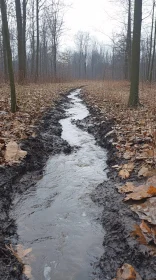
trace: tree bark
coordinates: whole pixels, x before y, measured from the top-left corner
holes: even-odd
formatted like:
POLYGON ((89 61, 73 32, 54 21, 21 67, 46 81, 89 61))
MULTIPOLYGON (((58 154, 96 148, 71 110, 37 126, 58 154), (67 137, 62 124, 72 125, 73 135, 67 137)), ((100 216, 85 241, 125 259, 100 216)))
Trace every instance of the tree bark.
POLYGON ((26 78, 26 12, 27 0, 23 0, 23 64, 24 70, 23 68, 24 72, 24 78, 26 78))
POLYGON ((149 76, 149 82, 152 83, 153 71, 155 57, 155 53, 156 43, 156 19, 155 21, 155 27, 154 36, 153 51, 151 60, 151 64, 149 76))
POLYGON ((134 15, 134 20, 133 35, 132 52, 132 56, 131 75, 131 83, 129 99, 128 105, 132 107, 134 107, 138 106, 139 102, 139 82, 140 62, 140 46, 141 34, 142 14, 142 0, 135 0, 134 15))
POLYGON ((23 83, 25 78, 24 60, 23 38, 23 26, 22 22, 21 5, 20 0, 15 0, 16 12, 17 27, 18 41, 18 68, 19 74, 18 72, 19 78, 19 83, 23 83))
POLYGON ((7 59, 7 55, 6 48, 5 37, 3 25, 3 21, 2 24, 2 30, 3 44, 3 55, 4 69, 4 78, 6 83, 8 80, 8 74, 7 59))
POLYGON ((35 79, 36 83, 38 81, 39 69, 39 0, 36 0, 36 20, 37 34, 36 53, 36 72, 35 79))
POLYGON ((15 90, 14 75, 12 61, 12 54, 10 44, 10 38, 8 24, 7 16, 6 5, 5 0, 1 0, 0 3, 2 19, 4 35, 4 38, 6 47, 7 57, 8 69, 10 82, 11 96, 11 112, 14 113, 16 112, 16 94, 15 90))
POLYGON ((128 21, 127 32, 126 45, 125 62, 125 79, 128 80, 130 79, 130 75, 131 59, 131 0, 128 0, 128 21))
POLYGON ((152 18, 152 20, 151 32, 150 41, 150 45, 149 49, 150 47, 149 54, 148 68, 147 73, 147 80, 150 81, 151 69, 152 54, 153 35, 154 24, 154 20, 155 6, 155 0, 153 2, 152 18))

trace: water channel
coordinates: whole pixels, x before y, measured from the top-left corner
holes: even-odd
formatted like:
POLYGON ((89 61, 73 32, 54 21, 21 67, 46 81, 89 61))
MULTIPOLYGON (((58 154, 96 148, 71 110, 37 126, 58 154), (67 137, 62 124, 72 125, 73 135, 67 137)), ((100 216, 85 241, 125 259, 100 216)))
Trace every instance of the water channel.
POLYGON ((16 221, 19 238, 18 242, 26 248, 32 248, 32 252, 30 257, 27 261, 32 269, 32 279, 37 280, 85 280, 94 279, 92 264, 102 255, 103 251, 102 245, 104 234, 103 229, 97 219, 100 215, 101 209, 92 202, 90 195, 93 189, 107 178, 105 170, 106 166, 106 151, 97 145, 93 136, 78 128, 71 120, 80 120, 89 115, 89 111, 79 96, 80 90, 75 90, 68 95, 70 104, 66 111, 67 118, 60 120, 63 129, 62 138, 68 141, 71 146, 78 146, 80 147, 69 155, 61 154, 50 157, 46 165, 43 178, 33 187, 28 190, 19 198, 14 201, 13 216, 16 221))

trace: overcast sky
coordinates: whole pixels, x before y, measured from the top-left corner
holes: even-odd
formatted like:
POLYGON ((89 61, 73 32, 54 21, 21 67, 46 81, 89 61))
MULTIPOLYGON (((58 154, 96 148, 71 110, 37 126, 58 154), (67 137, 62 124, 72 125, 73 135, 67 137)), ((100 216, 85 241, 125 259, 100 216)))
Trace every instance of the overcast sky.
POLYGON ((106 44, 110 44, 110 40, 108 36, 112 37, 111 36, 114 31, 121 26, 121 20, 119 15, 121 10, 121 6, 116 5, 109 0, 65 0, 65 3, 71 3, 71 8, 69 8, 65 15, 65 23, 66 29, 64 38, 63 43, 64 47, 69 47, 69 46, 73 47, 74 43, 74 35, 80 30, 89 32, 92 36, 96 37, 99 41, 103 41, 106 44))
MULTIPOLYGON (((68 9, 65 15, 65 25, 66 29, 65 34, 62 41, 61 48, 65 49, 70 47, 73 48, 74 46, 74 36, 79 30, 84 31, 88 31, 91 35, 91 36, 95 37, 100 41, 107 45, 112 43, 109 37, 112 37, 112 34, 120 31, 123 27, 123 22, 125 22, 124 11, 125 13, 125 7, 120 4, 117 4, 117 1, 113 0, 64 0, 65 4, 70 4, 71 7, 68 9)), ((144 0, 144 13, 146 13, 147 9, 149 14, 149 9, 146 4, 150 5, 152 0, 147 0, 149 1, 144 0)))

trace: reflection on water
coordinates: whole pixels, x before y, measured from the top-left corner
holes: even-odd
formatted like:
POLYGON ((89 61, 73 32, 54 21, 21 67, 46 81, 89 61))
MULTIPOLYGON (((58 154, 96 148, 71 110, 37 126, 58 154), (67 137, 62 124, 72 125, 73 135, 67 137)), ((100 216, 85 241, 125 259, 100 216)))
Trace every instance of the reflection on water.
POLYGON ((48 161, 43 178, 37 184, 37 186, 33 187, 23 194, 21 199, 16 203, 13 211, 13 215, 16 219, 19 237, 19 242, 26 248, 32 247, 32 250, 34 258, 28 258, 27 262, 31 265, 32 271, 33 279, 38 280, 84 280, 93 279, 92 274, 93 270, 91 263, 101 256, 103 252, 102 245, 104 233, 102 227, 96 220, 99 215, 100 210, 91 200, 89 195, 94 188, 106 178, 105 170, 106 166, 106 151, 96 145, 94 137, 86 132, 76 127, 76 125, 71 123, 72 119, 83 119, 89 114, 88 110, 79 97, 80 90, 76 90, 69 95, 70 99, 70 108, 66 109, 67 118, 60 121, 63 128, 62 137, 70 143, 68 144, 79 146, 78 150, 69 155, 62 154, 51 157, 48 161))

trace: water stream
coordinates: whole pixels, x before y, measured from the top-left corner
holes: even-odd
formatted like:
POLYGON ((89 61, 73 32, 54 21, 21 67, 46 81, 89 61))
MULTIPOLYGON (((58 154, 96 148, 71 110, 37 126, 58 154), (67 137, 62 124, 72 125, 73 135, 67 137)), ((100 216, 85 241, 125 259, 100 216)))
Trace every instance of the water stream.
POLYGON ((63 129, 62 138, 68 141, 70 145, 81 147, 69 155, 62 154, 51 157, 47 162, 44 172, 43 178, 38 182, 36 186, 31 188, 20 197, 20 200, 16 199, 14 203, 13 216, 16 220, 19 239, 19 243, 26 248, 32 248, 32 256, 27 261, 32 268, 32 279, 39 280, 85 280, 94 279, 92 274, 93 270, 91 263, 97 260, 103 253, 102 245, 104 233, 101 225, 97 220, 101 210, 90 200, 90 194, 95 187, 106 179, 106 175, 105 171, 106 165, 106 151, 97 145, 93 136, 82 130, 72 123, 72 119, 83 119, 90 113, 79 96, 80 90, 75 90, 69 96, 70 106, 66 111, 67 117, 60 121, 63 129))

